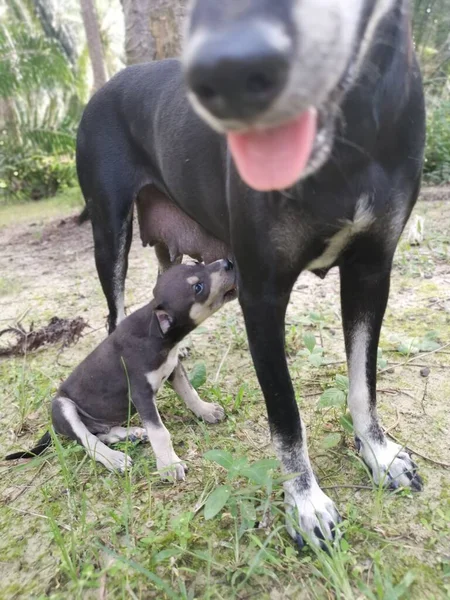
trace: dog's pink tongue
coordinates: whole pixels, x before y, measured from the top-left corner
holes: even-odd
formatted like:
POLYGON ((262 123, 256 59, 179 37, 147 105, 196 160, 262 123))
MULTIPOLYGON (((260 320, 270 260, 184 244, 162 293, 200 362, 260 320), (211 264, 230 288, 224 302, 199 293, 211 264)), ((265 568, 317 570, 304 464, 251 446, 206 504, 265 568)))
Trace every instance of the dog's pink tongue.
POLYGON ((228 142, 230 150, 242 179, 251 187, 259 191, 281 190, 294 185, 300 178, 311 154, 317 130, 317 111, 311 107, 296 119, 281 126, 267 129, 262 131, 250 131, 243 133, 228 133, 228 142))

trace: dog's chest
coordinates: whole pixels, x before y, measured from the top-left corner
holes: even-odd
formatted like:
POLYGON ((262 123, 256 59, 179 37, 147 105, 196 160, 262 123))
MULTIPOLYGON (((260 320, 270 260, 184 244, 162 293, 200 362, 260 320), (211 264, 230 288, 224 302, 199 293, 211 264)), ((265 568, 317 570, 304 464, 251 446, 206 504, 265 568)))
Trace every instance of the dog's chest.
POLYGON ((167 379, 171 374, 175 368, 177 364, 178 360, 178 346, 175 346, 169 353, 166 359, 156 370, 150 371, 146 373, 146 377, 148 382, 151 386, 154 393, 156 393, 161 386, 167 379))

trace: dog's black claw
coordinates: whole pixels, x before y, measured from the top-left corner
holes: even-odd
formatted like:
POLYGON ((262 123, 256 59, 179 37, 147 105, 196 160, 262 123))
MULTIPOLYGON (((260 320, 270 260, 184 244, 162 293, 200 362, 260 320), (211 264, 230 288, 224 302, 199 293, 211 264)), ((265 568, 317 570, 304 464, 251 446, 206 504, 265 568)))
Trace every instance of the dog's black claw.
POLYGON ((299 550, 301 550, 304 548, 305 544, 303 537, 298 533, 296 534, 296 538, 295 540, 299 550))
POLYGON ((136 435, 132 434, 128 436, 128 439, 129 441, 134 443, 135 442, 139 439, 138 438, 136 435))
POLYGON ((362 446, 360 438, 359 439, 356 435, 354 439, 355 443, 355 446, 357 451, 360 452, 362 446))
POLYGON ((320 548, 326 553, 330 556, 331 556, 330 546, 323 541, 321 541, 320 544, 320 548))
POLYGON ((332 538, 334 541, 336 538, 337 531, 336 524, 330 521, 328 524, 331 532, 332 538))
POLYGON ((314 529, 314 533, 318 539, 324 541, 325 539, 325 537, 323 533, 319 527, 317 525, 314 529))
POLYGON ((411 487, 413 491, 419 492, 423 490, 423 481, 421 477, 417 474, 415 474, 413 479, 411 479, 411 487))

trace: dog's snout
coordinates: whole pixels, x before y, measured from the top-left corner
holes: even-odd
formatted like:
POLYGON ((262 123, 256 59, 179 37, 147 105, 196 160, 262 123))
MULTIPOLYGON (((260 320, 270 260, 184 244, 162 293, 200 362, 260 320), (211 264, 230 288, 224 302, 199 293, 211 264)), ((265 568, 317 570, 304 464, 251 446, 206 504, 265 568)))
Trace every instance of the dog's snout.
POLYGON ((288 48, 278 48, 264 32, 250 26, 245 31, 240 28, 233 32, 219 36, 208 36, 198 48, 188 63, 186 73, 188 86, 198 100, 211 114, 220 119, 250 119, 257 116, 268 108, 284 89, 288 77, 289 61, 288 48))

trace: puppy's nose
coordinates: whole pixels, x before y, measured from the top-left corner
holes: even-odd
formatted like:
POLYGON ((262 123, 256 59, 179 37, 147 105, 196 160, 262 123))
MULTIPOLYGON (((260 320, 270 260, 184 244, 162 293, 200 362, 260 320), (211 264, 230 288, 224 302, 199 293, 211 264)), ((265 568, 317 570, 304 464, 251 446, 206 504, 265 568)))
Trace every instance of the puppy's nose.
POLYGON ((225 262, 225 269, 226 271, 230 271, 234 269, 234 265, 233 262, 228 259, 226 259, 225 262))
POLYGON ((280 49, 264 31, 256 27, 239 25, 223 34, 210 34, 196 50, 193 56, 188 61, 186 75, 189 88, 196 96, 198 100, 211 114, 221 119, 252 119, 266 110, 282 92, 287 82, 289 67, 289 46, 280 49))

